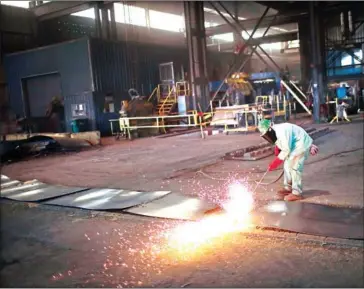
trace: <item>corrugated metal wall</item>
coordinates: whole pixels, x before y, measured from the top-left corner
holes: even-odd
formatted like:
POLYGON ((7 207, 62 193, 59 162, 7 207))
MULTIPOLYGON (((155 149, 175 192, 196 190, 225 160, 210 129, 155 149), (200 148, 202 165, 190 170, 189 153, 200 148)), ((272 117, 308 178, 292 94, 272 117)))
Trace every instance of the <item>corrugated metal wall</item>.
POLYGON ((122 99, 128 99, 128 90, 133 87, 139 91, 139 93, 149 95, 154 88, 159 82, 159 64, 165 62, 174 62, 176 67, 187 63, 188 56, 185 49, 172 48, 168 47, 136 44, 134 43, 105 41, 97 39, 91 39, 91 53, 93 77, 95 91, 101 92, 112 92, 120 94, 122 99))
MULTIPOLYGON (((132 87, 136 89, 143 95, 149 95, 159 82, 159 64, 167 62, 174 62, 175 74, 176 78, 181 77, 181 66, 184 66, 184 70, 188 73, 188 51, 184 48, 175 48, 160 46, 122 42, 117 42, 105 41, 97 39, 91 39, 91 53, 94 87, 95 91, 101 92, 114 92, 122 95, 122 99, 128 98, 127 90, 132 87)), ((222 76, 234 60, 233 54, 229 53, 208 52, 208 66, 209 76, 212 76, 212 70, 217 67, 222 71, 222 76)))
MULTIPOLYGON (((108 92, 113 95, 115 103, 115 111, 119 111, 121 107, 121 101, 129 98, 128 90, 135 87, 141 95, 149 96, 155 87, 160 83, 159 76, 159 64, 167 62, 173 62, 174 66, 176 79, 182 77, 181 66, 183 66, 185 72, 189 72, 188 57, 188 52, 186 48, 173 48, 166 46, 160 46, 128 42, 116 42, 97 39, 90 39, 90 48, 94 89, 95 111, 99 129, 109 127, 108 120, 103 112, 105 96, 108 92)), ((234 60, 234 54, 228 53, 208 52, 208 69, 210 77, 214 68, 218 68, 221 75, 225 74, 231 64, 234 60)))
POLYGON ((39 30, 38 30, 40 45, 48 45, 62 42, 77 39, 88 36, 96 36, 95 24, 95 20, 90 18, 69 15, 42 21, 39 24, 39 30))
POLYGON ((89 123, 89 129, 92 130, 96 130, 98 129, 97 124, 97 120, 96 116, 95 109, 93 94, 91 91, 86 91, 77 93, 74 94, 66 95, 64 100, 65 110, 65 119, 66 121, 67 131, 71 131, 71 122, 73 118, 72 115, 72 104, 84 104, 86 107, 86 111, 89 123))
POLYGON ((92 71, 94 87, 94 100, 97 125, 100 130, 109 130, 109 123, 105 113, 103 112, 106 93, 112 94, 114 98, 115 111, 118 112, 121 107, 121 101, 129 99, 128 89, 135 88, 142 95, 149 96, 159 82, 159 64, 165 62, 174 62, 177 70, 183 63, 187 69, 187 51, 183 49, 157 47, 152 45, 144 45, 133 43, 108 41, 97 39, 90 39, 90 49, 92 64, 92 71))

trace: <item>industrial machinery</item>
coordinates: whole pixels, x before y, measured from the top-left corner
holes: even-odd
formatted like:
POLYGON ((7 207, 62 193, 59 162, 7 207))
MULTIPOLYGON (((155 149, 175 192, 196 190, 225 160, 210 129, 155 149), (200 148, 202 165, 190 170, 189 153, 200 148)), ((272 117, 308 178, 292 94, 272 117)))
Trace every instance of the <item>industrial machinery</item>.
POLYGON ((257 96, 268 95, 278 95, 280 92, 280 79, 275 73, 265 72, 263 73, 255 73, 251 74, 250 79, 257 96))
POLYGON ((243 72, 239 72, 231 75, 232 76, 225 81, 228 85, 228 89, 226 93, 227 101, 228 104, 239 105, 248 104, 253 102, 253 93, 254 91, 252 86, 249 80, 249 75, 243 72))
MULTIPOLYGON (((144 117, 153 116, 155 113, 155 108, 153 103, 147 101, 146 97, 140 96, 136 89, 129 89, 129 95, 131 99, 129 100, 123 100, 122 105, 120 112, 120 119, 125 118, 140 117, 144 117)), ((151 128, 147 130, 143 130, 143 132, 138 132, 137 130, 132 130, 131 133, 135 138, 141 133, 145 136, 150 135, 154 135, 158 133, 158 129, 153 129, 151 128)), ((133 126, 146 125, 152 125, 153 121, 149 119, 142 119, 138 120, 131 120, 129 124, 133 126)), ((116 131, 120 131, 116 135, 117 140, 121 137, 127 137, 124 130, 120 128, 116 131)), ((119 123, 120 127, 123 125, 119 123)))
MULTIPOLYGON (((219 126, 223 126, 225 131, 250 131, 255 130, 259 120, 263 118, 270 118, 277 122, 281 120, 288 121, 292 113, 295 109, 296 104, 292 99, 298 99, 304 107, 303 101, 296 95, 301 93, 303 97, 306 97, 292 81, 283 81, 277 74, 266 72, 264 73, 255 73, 250 76, 244 73, 234 73, 226 82, 231 90, 235 93, 234 97, 238 98, 233 106, 221 106, 222 102, 215 109, 214 116, 210 125, 219 126), (245 96, 242 105, 236 105, 241 101, 240 96, 245 96), (295 94, 292 98, 291 94, 295 94)), ((230 95, 228 89, 226 95, 230 95)))
POLYGON ((254 90, 249 80, 249 74, 242 72, 235 72, 230 77, 223 81, 214 81, 209 83, 209 89, 212 97, 210 105, 211 109, 212 108, 235 105, 240 105, 252 103, 254 102, 254 90), (215 96, 216 91, 217 93, 215 96))
POLYGON ((174 72, 174 67, 173 63, 163 63, 159 65, 160 73, 160 84, 157 85, 149 97, 140 96, 138 92, 134 89, 129 89, 130 101, 123 101, 122 108, 120 112, 120 118, 109 120, 111 128, 111 132, 118 139, 122 136, 131 139, 140 136, 146 136, 159 134, 161 132, 166 133, 168 129, 175 128, 185 128, 199 127, 202 131, 202 127, 207 125, 206 120, 212 115, 209 113, 198 114, 196 110, 190 111, 188 99, 190 89, 187 80, 175 81, 174 72), (116 130, 113 124, 118 123, 116 130))

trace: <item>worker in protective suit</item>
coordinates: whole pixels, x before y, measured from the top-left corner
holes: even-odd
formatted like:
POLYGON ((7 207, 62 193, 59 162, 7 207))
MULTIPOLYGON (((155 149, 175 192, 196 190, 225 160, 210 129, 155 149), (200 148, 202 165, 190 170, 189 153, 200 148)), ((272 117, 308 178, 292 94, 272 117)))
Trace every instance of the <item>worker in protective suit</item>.
POLYGON ((288 201, 295 201, 303 199, 302 194, 302 177, 304 162, 308 157, 309 154, 314 155, 318 154, 318 147, 313 144, 313 140, 304 129, 296 125, 289 123, 285 123, 273 125, 270 120, 264 119, 260 121, 258 128, 263 138, 275 146, 275 158, 269 165, 268 170, 270 171, 274 170, 284 163, 284 188, 277 193, 277 199, 288 201))

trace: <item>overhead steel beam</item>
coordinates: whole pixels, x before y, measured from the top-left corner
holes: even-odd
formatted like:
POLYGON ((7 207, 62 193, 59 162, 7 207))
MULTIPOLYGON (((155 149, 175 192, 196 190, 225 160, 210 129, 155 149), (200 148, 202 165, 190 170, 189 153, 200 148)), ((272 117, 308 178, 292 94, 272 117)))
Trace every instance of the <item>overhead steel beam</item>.
MULTIPOLYGON (((273 69, 272 68, 266 60, 257 52, 254 50, 258 47, 263 53, 271 62, 275 67, 277 69, 277 73, 281 72, 280 71, 280 67, 277 64, 272 58, 261 46, 258 45, 253 48, 252 53, 255 53, 260 60, 264 63, 271 69, 273 69)), ((309 114, 311 114, 309 110, 299 98, 287 84, 285 84, 282 78, 281 82, 293 96, 309 114)), ((246 28, 242 26, 241 25, 237 19, 233 19, 236 21, 237 25, 251 37, 253 37, 246 30, 246 28)), ((227 14, 231 15, 230 11, 220 2, 218 2, 223 9, 224 9, 227 14)), ((231 24, 219 11, 215 6, 216 11, 220 14, 220 15, 227 23, 231 25, 231 24)), ((247 42, 246 45, 250 45, 247 42)), ((255 30, 253 30, 254 34, 255 30)), ((269 7, 266 8, 269 9, 269 7)), ((261 16, 264 17, 264 16, 265 15, 261 16)), ((258 27, 254 28, 257 29, 257 28, 258 27)))
MULTIPOLYGON (((251 45, 253 46, 270 43, 284 42, 296 40, 298 39, 298 31, 292 31, 294 32, 290 32, 266 36, 252 39, 251 41, 251 45)), ((235 46, 235 42, 225 42, 221 43, 213 43, 208 45, 209 47, 214 46, 220 46, 221 51, 222 50, 231 49, 235 46)))
POLYGON ((29 10, 33 12, 36 17, 41 21, 56 18, 63 16, 68 15, 89 9, 94 7, 97 3, 106 5, 114 3, 116 1, 96 1, 98 2, 92 1, 51 1, 40 5, 29 9, 29 10))
MULTIPOLYGON (((307 13, 300 13, 302 14, 299 14, 288 16, 279 15, 274 22, 275 22, 275 26, 283 25, 293 23, 297 23, 300 17, 308 16, 307 15, 307 13)), ((227 33, 233 32, 235 30, 228 24, 224 24, 213 27, 206 28, 206 36, 210 36, 227 33)), ((239 24, 245 28, 247 30, 251 30, 255 28, 258 23, 259 19, 251 19, 247 20, 239 21, 239 24)), ((261 29, 265 28, 271 23, 274 18, 274 14, 273 16, 268 16, 264 18, 260 26, 261 29)), ((238 25, 233 24, 234 26, 242 31, 239 27, 238 25)))
MULTIPOLYGON (((261 50, 261 51, 272 63, 277 69, 279 72, 280 70, 280 68, 276 63, 264 49, 259 45, 256 46, 261 50)), ((238 25, 241 30, 240 30, 237 28, 234 29, 237 31, 245 31, 249 37, 251 37, 250 32, 249 34, 245 27, 242 26, 237 19, 234 19, 237 25, 238 25)), ((228 14, 233 18, 233 17, 228 9, 220 2, 218 2, 220 5, 225 11, 228 14)), ((216 10, 220 15, 228 24, 232 26, 232 22, 231 24, 221 13, 217 8, 215 8, 216 10)), ((257 51, 253 52, 264 62, 266 63, 257 51)), ((252 31, 255 32, 257 28, 257 27, 252 31)), ((245 44, 250 46, 250 44, 247 43, 245 44)), ((269 7, 266 8, 269 10, 269 7)), ((241 34, 241 38, 243 38, 242 36, 241 34)))
POLYGON ((35 7, 30 9, 40 21, 49 19, 56 18, 89 9, 95 5, 91 2, 85 1, 51 1, 35 7))
MULTIPOLYGON (((243 70, 246 64, 252 57, 255 52, 256 54, 256 50, 258 47, 258 45, 254 46, 253 45, 252 49, 247 57, 245 57, 244 61, 241 63, 237 71, 239 72, 243 70)), ((266 28, 263 34, 263 37, 267 34, 270 28, 274 22, 276 18, 276 16, 272 21, 270 25, 266 28)), ((223 101, 227 95, 227 91, 226 91, 223 97, 223 101)), ((261 17, 263 19, 264 17, 264 13, 261 17)), ((252 38, 253 34, 249 36, 252 38)), ((277 16, 278 16, 278 14, 274 15, 277 16)), ((266 12, 268 11, 267 9, 266 12)), ((253 32, 254 34, 254 31, 253 32)))
MULTIPOLYGON (((297 23, 300 19, 304 18, 308 19, 309 15, 309 10, 304 12, 297 12, 285 13, 285 15, 281 15, 277 18, 275 22, 275 26, 283 25, 293 23, 297 23)), ((333 2, 341 4, 338 6, 329 6, 324 8, 324 11, 328 13, 331 11, 340 11, 340 9, 356 9, 359 11, 363 11, 364 7, 364 1, 344 1, 340 2, 333 2)), ((211 36, 219 34, 229 33, 234 31, 231 26, 227 24, 224 24, 213 27, 206 28, 206 36, 211 36)), ((259 19, 255 18, 256 19, 251 19, 240 21, 239 22, 244 28, 248 30, 252 30, 257 24, 259 19)), ((272 20, 274 16, 267 16, 263 21, 260 27, 263 28, 267 27, 272 20)), ((331 3, 330 1, 325 3, 331 3)))
MULTIPOLYGON (((266 15, 269 9, 269 7, 267 7, 264 12, 263 14, 260 18, 257 24, 253 30, 251 35, 250 35, 248 40, 245 43, 246 46, 250 45, 250 41, 251 42, 253 38, 252 38, 266 15)), ((237 63, 234 63, 230 68, 225 77, 224 78, 224 82, 229 77, 232 72, 236 69, 237 63)), ((219 86, 211 100, 209 107, 218 94, 224 83, 223 81, 219 86)), ((217 8, 211 1, 210 5, 214 7, 214 8, 225 21, 230 25, 232 25, 221 13, 217 8)), ((239 61, 239 58, 245 49, 241 49, 238 53, 237 58, 239 61)), ((241 65, 239 69, 239 71, 240 71, 247 61, 247 57, 246 60, 241 65)), ((249 57, 254 53, 257 46, 256 46, 252 49, 251 53, 249 57)), ((269 29, 269 25, 268 27, 263 35, 264 36, 269 29)), ((277 18, 273 18, 273 22, 275 19, 277 18)))

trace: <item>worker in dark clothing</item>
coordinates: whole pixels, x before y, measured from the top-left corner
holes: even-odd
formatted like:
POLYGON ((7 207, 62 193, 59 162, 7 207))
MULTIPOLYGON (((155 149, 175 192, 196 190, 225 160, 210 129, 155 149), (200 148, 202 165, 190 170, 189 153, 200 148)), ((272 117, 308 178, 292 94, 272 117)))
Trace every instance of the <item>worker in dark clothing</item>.
POLYGON ((46 116, 50 118, 50 123, 52 130, 52 132, 63 132, 64 130, 63 126, 64 122, 64 107, 62 101, 56 96, 57 97, 53 97, 48 109, 46 113, 46 116))

